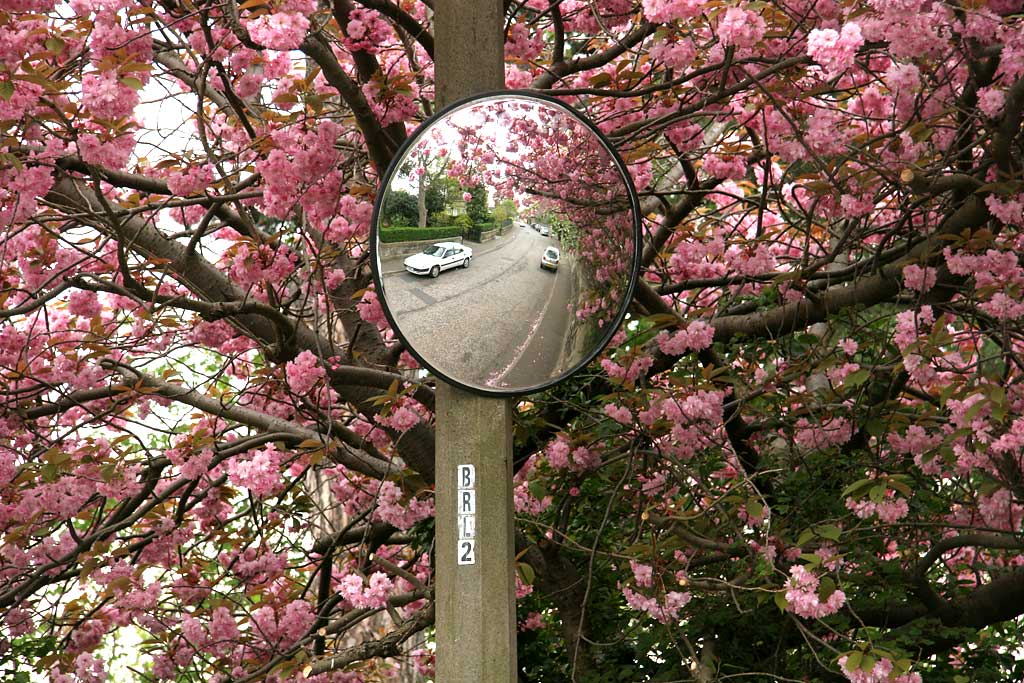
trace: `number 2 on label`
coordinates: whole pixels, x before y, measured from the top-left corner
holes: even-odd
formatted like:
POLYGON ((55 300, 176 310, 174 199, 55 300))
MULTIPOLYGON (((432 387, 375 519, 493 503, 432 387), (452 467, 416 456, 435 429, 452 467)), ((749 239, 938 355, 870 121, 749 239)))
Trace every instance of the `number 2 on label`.
POLYGON ((462 540, 458 542, 458 565, 470 565, 475 564, 475 540, 462 540))

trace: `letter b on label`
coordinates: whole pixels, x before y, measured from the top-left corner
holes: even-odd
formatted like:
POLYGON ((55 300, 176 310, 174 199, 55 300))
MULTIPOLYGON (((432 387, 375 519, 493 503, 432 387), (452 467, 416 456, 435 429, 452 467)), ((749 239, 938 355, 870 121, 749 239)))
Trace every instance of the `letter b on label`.
POLYGON ((466 464, 468 465, 459 465, 457 469, 457 478, 458 476, 457 488, 462 489, 475 488, 475 469, 473 465, 466 464))

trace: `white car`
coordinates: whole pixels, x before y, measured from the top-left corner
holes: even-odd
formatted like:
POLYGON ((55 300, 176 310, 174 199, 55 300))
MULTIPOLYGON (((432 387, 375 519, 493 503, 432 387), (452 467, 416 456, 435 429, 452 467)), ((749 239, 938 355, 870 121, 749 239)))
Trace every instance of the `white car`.
POLYGON ((540 229, 540 234, 543 236, 549 236, 550 234, 550 229, 547 225, 542 225, 540 229))
POLYGON ((472 257, 472 249, 459 243, 451 242, 440 242, 427 247, 423 252, 407 257, 403 262, 406 270, 412 274, 421 275, 428 275, 437 278, 441 271, 457 267, 468 267, 472 257))
POLYGON ((541 264, 541 268, 546 269, 557 270, 560 257, 560 253, 558 249, 554 247, 547 247, 542 255, 541 264))

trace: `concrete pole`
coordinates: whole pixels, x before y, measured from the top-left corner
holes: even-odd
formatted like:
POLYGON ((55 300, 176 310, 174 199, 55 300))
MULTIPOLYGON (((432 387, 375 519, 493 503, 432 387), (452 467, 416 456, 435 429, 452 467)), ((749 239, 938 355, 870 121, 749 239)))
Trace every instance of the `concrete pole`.
MULTIPOLYGON (((514 587, 514 536, 512 490, 512 400, 479 397, 439 381, 436 394, 436 490, 435 584, 437 653, 435 680, 439 683, 516 683, 516 617, 514 587)), ((441 107, 476 93, 504 89, 503 0, 436 0, 434 5, 435 81, 437 105, 441 107)))

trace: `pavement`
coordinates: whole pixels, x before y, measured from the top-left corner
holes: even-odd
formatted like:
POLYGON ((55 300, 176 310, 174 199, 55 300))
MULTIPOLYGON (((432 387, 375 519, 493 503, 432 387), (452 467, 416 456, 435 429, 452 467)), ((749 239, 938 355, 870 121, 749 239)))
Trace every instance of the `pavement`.
POLYGON ((469 244, 474 253, 470 267, 448 270, 436 278, 408 274, 401 266, 401 257, 382 262, 385 299, 407 341, 434 367, 456 380, 483 388, 536 387, 561 373, 558 367, 569 325, 575 265, 572 255, 563 251, 560 266, 554 273, 540 267, 541 256, 546 246, 558 246, 557 240, 527 228, 514 228, 505 235, 483 245, 469 244))

